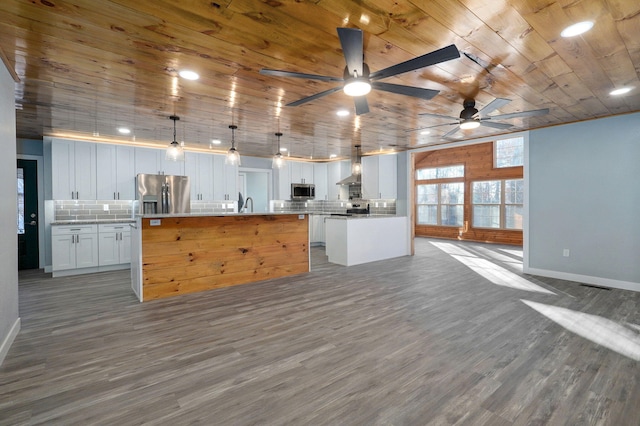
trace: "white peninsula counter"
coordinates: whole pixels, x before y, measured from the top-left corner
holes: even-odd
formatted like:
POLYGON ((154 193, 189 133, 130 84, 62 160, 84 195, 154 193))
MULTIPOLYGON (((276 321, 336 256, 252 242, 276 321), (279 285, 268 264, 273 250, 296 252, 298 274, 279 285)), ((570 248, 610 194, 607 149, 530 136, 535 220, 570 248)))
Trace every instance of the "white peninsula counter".
POLYGON ((411 254, 408 217, 401 216, 327 216, 325 220, 326 244, 326 252, 329 262, 347 266, 355 265, 403 256, 411 254))

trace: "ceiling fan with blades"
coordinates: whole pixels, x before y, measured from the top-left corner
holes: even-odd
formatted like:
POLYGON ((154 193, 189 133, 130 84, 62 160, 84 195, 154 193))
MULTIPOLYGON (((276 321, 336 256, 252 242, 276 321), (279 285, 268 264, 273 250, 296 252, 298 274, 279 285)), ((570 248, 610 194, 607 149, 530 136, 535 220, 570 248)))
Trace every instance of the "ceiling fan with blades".
POLYGON ((549 113, 549 108, 494 115, 487 115, 512 101, 505 98, 496 98, 480 110, 475 109, 475 99, 466 99, 463 103, 464 108, 461 112, 459 118, 437 114, 429 113, 422 113, 418 115, 451 120, 456 121, 448 123, 408 130, 408 132, 444 126, 456 125, 456 127, 442 136, 443 138, 447 138, 461 129, 465 130, 472 129, 483 126, 499 129, 508 129, 514 125, 507 123, 494 122, 497 120, 503 120, 521 117, 529 117, 545 115, 549 113))
POLYGON ((381 82, 379 80, 461 57, 456 45, 451 45, 404 62, 370 73, 368 65, 364 62, 363 51, 363 34, 361 30, 350 28, 337 28, 338 33, 346 63, 343 77, 335 77, 269 69, 261 69, 260 74, 281 77, 289 77, 334 82, 343 82, 344 84, 299 100, 286 104, 286 106, 298 106, 342 90, 348 95, 353 97, 357 116, 369 112, 368 102, 365 96, 372 88, 378 90, 430 100, 440 91, 410 86, 400 85, 381 82))

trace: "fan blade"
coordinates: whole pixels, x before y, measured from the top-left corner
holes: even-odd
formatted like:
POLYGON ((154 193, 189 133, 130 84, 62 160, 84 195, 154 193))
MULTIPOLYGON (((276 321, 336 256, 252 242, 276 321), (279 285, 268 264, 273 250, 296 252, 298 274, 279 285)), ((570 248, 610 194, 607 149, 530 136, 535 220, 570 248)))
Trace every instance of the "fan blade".
POLYGON ((356 110, 356 115, 361 115, 369 112, 369 109, 367 100, 365 96, 361 96, 357 97, 353 97, 354 101, 356 110))
POLYGON ((532 110, 520 112, 510 113, 493 116, 487 118, 492 120, 497 119, 501 120, 520 117, 531 117, 536 116, 545 115, 549 113, 549 108, 544 109, 532 110))
POLYGON ((458 125, 457 127, 448 132, 442 136, 442 138, 446 138, 453 135, 455 133, 460 130, 460 127, 458 125))
POLYGON ((512 101, 510 99, 502 98, 496 98, 491 102, 481 109, 478 113, 473 116, 476 117, 485 117, 491 112, 502 107, 512 101))
POLYGON ((387 83, 379 82, 373 82, 372 85, 373 88, 384 91, 403 95, 415 97, 427 100, 431 99, 440 92, 437 90, 427 89, 409 86, 399 85, 387 83))
POLYGON ((341 78, 310 74, 301 73, 278 70, 266 69, 260 69, 260 74, 273 76, 280 77, 289 77, 307 79, 325 81, 345 81, 341 78))
POLYGON ((513 125, 508 123, 503 123, 493 122, 482 120, 481 119, 480 124, 483 126, 499 129, 507 129, 513 127, 513 125))
POLYGON ((361 30, 349 28, 337 28, 338 33, 346 63, 350 76, 353 76, 354 71, 356 71, 358 76, 363 76, 363 34, 361 30))
POLYGON ((441 124, 430 126, 412 129, 408 129, 404 131, 407 132, 407 133, 412 132, 428 129, 445 126, 454 125, 459 125, 459 122, 452 122, 454 123, 449 123, 441 124))
POLYGON ((343 89, 339 86, 316 94, 287 104, 284 106, 298 106, 303 104, 317 99, 328 95, 336 92, 343 89))
POLYGON ((440 49, 415 58, 372 73, 370 75, 370 80, 377 80, 397 75, 418 69, 461 57, 456 45, 450 45, 440 49))
POLYGON ((460 120, 456 117, 448 116, 438 114, 428 113, 421 113, 417 115, 431 117, 436 118, 440 118, 450 120, 460 120))

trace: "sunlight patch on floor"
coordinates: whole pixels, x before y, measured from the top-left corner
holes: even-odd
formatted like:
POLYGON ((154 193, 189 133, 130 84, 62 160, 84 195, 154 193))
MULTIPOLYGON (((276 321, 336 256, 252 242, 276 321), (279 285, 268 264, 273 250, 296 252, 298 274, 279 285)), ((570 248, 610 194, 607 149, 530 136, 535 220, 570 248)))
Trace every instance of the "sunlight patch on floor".
POLYGON ((548 318, 570 331, 580 336, 614 351, 637 361, 640 361, 640 334, 613 321, 599 316, 576 311, 568 309, 521 299, 521 301, 548 318))
POLYGON ((515 289, 548 294, 557 294, 529 281, 522 277, 488 260, 481 258, 474 254, 453 244, 449 243, 431 242, 433 245, 465 265, 478 274, 495 284, 498 285, 515 289))

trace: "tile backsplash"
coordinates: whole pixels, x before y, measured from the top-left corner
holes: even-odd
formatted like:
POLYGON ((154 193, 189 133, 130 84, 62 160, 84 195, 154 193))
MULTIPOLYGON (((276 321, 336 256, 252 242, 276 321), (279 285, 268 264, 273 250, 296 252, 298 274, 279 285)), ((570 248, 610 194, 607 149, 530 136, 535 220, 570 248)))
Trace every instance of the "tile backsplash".
POLYGON ((370 214, 391 215, 396 215, 396 199, 370 199, 368 200, 333 200, 329 201, 325 200, 294 201, 288 200, 275 200, 271 201, 271 211, 275 212, 302 211, 313 213, 345 213, 348 208, 366 208, 368 203, 370 210, 370 214))
POLYGON ((132 200, 54 200, 54 213, 56 221, 81 220, 107 220, 128 219, 132 218, 132 200))

